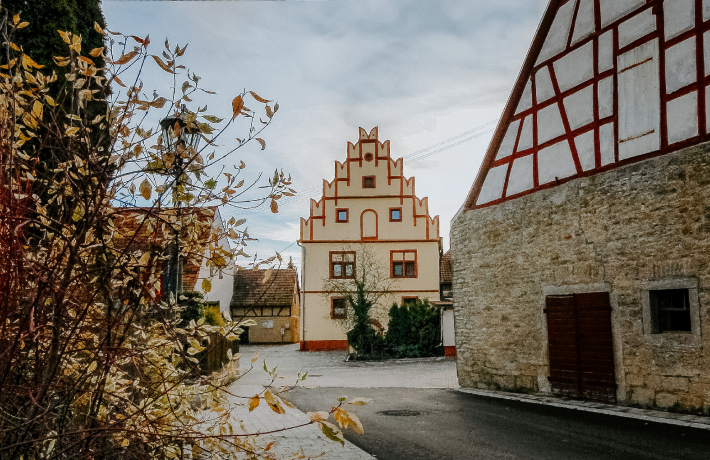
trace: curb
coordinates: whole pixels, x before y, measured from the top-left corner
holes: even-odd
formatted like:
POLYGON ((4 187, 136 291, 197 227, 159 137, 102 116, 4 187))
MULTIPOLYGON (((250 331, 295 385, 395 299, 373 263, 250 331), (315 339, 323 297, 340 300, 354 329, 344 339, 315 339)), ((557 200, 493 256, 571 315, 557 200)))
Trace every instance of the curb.
POLYGON ((634 419, 706 430, 710 430, 710 417, 693 415, 677 414, 668 412, 605 404, 592 402, 562 399, 555 397, 540 395, 522 395, 500 391, 459 388, 454 391, 481 396, 502 399, 524 402, 562 408, 634 419))

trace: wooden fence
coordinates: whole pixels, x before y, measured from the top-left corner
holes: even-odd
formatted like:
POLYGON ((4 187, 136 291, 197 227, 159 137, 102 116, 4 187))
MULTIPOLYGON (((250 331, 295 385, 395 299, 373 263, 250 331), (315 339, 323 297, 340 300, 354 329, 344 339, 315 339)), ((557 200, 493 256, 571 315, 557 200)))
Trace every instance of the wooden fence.
POLYGON ((231 341, 227 340, 224 336, 217 332, 209 334, 209 341, 205 338, 202 345, 206 349, 198 354, 198 358, 200 361, 200 369, 203 374, 208 374, 220 370, 229 360, 227 356, 227 351, 231 349, 233 355, 239 352, 239 340, 231 341))

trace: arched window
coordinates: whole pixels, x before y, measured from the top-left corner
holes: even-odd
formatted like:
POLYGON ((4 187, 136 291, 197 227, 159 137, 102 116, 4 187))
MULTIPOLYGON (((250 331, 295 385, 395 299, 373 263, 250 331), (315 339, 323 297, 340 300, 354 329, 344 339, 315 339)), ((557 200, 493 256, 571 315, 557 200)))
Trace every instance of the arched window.
POLYGON ((362 212, 361 217, 361 240, 376 240, 378 237, 378 215, 373 209, 369 209, 362 212))

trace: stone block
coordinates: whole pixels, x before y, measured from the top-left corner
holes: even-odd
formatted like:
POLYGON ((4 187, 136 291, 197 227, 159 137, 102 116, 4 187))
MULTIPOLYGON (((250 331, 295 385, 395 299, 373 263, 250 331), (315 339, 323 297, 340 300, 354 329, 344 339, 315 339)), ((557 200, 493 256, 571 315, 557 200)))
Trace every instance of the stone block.
POLYGON ((678 399, 677 395, 673 394, 665 393, 657 393, 655 400, 656 406, 663 409, 670 409, 678 404, 678 399))

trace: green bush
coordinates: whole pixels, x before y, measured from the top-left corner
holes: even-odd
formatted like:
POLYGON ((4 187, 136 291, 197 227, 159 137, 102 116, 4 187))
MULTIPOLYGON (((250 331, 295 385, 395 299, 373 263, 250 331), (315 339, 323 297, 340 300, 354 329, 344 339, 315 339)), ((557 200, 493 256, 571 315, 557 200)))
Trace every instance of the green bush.
POLYGON ((205 311, 203 301, 203 295, 199 292, 184 292, 179 294, 179 305, 183 308, 180 314, 181 321, 179 327, 184 328, 188 326, 192 319, 196 322, 204 316, 205 311))
POLYGON ((443 355, 443 349, 441 345, 440 312, 438 307, 432 305, 426 300, 417 299, 413 304, 399 306, 395 303, 388 314, 390 318, 385 340, 389 354, 393 357, 418 357, 443 355))

